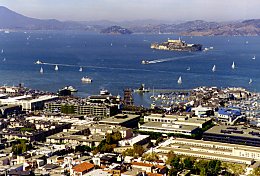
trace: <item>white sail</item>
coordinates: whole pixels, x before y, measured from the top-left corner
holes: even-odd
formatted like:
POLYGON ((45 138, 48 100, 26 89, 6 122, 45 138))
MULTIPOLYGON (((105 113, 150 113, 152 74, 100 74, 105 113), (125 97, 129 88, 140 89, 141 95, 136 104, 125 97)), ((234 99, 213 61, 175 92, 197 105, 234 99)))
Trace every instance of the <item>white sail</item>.
POLYGON ((216 70, 216 66, 214 65, 212 69, 212 72, 215 72, 216 70))
POLYGON ((190 71, 191 68, 189 67, 188 66, 187 71, 190 71))
POLYGON ((257 58, 255 56, 251 59, 255 60, 257 58))
POLYGON ((81 66, 79 69, 79 72, 82 72, 83 70, 83 68, 81 66))
POLYGON ((1 53, 4 53, 4 49, 3 50, 2 48, 1 53))
POLYGON ((40 69, 40 73, 43 74, 43 71, 44 73, 42 66, 40 69))
POLYGON ((233 60, 232 67, 231 65, 232 69, 235 69, 235 64, 233 60))
POLYGON ((250 77, 249 84, 251 84, 253 82, 251 78, 250 77))
POLYGON ((57 64, 55 67, 55 71, 58 71, 59 69, 57 64))
POLYGON ((180 76, 177 82, 178 84, 182 84, 182 80, 181 76, 180 76))

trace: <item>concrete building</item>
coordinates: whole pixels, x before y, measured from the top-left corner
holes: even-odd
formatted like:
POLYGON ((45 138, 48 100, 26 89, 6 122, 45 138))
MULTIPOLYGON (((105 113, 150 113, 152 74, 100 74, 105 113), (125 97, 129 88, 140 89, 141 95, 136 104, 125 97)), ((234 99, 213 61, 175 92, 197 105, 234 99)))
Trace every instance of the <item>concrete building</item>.
POLYGON ((173 115, 152 114, 148 116, 144 116, 144 121, 145 123, 139 126, 140 131, 155 132, 163 133, 167 134, 168 133, 176 133, 185 135, 189 135, 195 134, 198 129, 204 127, 212 122, 210 118, 201 118, 184 116, 174 115, 173 115))
POLYGON ((157 122, 161 123, 179 125, 195 126, 201 128, 202 128, 208 124, 209 124, 212 122, 210 118, 198 118, 194 117, 190 118, 186 116, 170 115, 154 114, 152 114, 148 116, 144 116, 144 122, 153 122, 157 123, 157 122))
POLYGON ((54 100, 58 98, 58 96, 52 95, 44 95, 36 97, 32 97, 31 95, 24 95, 22 96, 14 97, 10 98, 10 97, 6 99, 0 99, 0 104, 13 105, 15 105, 22 106, 22 110, 25 111, 27 111, 40 110, 44 108, 44 103, 50 101, 54 100))
POLYGON ((173 124, 168 123, 154 122, 149 122, 142 125, 140 125, 139 129, 140 131, 153 132, 157 132, 166 134, 170 133, 174 133, 186 135, 190 135, 189 136, 196 133, 196 132, 199 128, 196 126, 185 125, 173 124))
POLYGON ((153 148, 153 152, 155 152, 161 156, 162 158, 166 159, 167 153, 171 151, 178 155, 191 156, 200 158, 211 159, 230 162, 241 163, 250 165, 254 163, 254 161, 260 161, 260 152, 259 147, 246 146, 242 145, 232 144, 217 142, 212 142, 200 140, 187 139, 181 138, 171 138, 166 141, 155 148, 153 148))
POLYGON ((195 116, 202 117, 208 117, 214 114, 213 109, 211 107, 207 107, 197 106, 199 107, 195 107, 190 110, 194 112, 195 112, 195 116))
POLYGON ((4 118, 10 115, 16 115, 20 113, 21 113, 22 109, 22 106, 18 105, 0 105, 0 117, 4 117, 4 118))
POLYGON ((232 107, 228 107, 230 108, 219 108, 219 110, 217 112, 217 120, 220 122, 225 122, 232 123, 237 117, 241 116, 241 110, 238 108, 232 107))
POLYGON ((113 125, 97 124, 92 124, 88 125, 88 126, 91 134, 96 135, 104 136, 107 134, 105 133, 110 133, 118 131, 121 133, 122 139, 128 139, 132 137, 133 135, 133 130, 131 128, 127 128, 122 126, 117 125, 113 125))
POLYGON ((132 146, 136 144, 137 145, 143 145, 149 142, 150 140, 150 139, 149 135, 140 135, 133 137, 129 139, 126 139, 119 141, 119 146, 132 146))
POLYGON ((84 162, 82 163, 77 165, 72 168, 70 172, 71 174, 69 175, 74 176, 82 176, 94 169, 94 164, 88 163, 89 162, 84 162))
POLYGON ((208 130, 203 133, 203 140, 211 141, 222 142, 237 144, 242 144, 247 145, 260 147, 260 130, 258 130, 246 127, 236 126, 225 126, 221 125, 223 126, 215 126, 208 130))
POLYGON ((98 122, 101 124, 112 125, 117 125, 126 127, 133 128, 138 126, 138 123, 140 119, 140 115, 124 114, 120 114, 113 116, 109 118, 104 119, 98 122))

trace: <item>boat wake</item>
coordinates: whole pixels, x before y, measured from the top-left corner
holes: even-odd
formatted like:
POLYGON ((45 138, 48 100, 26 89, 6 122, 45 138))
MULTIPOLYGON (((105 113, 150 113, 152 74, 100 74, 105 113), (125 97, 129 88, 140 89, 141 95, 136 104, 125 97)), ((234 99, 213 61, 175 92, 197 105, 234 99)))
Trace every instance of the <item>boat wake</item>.
MULTIPOLYGON (((35 62, 35 64, 40 65, 48 65, 58 67, 58 66, 60 67, 64 66, 62 67, 74 67, 90 69, 103 69, 114 70, 131 71, 139 71, 150 72, 154 72, 154 70, 152 69, 144 69, 132 68, 118 67, 114 67, 98 66, 94 66, 90 65, 86 66, 82 65, 78 66, 80 65, 67 64, 55 63, 49 63, 40 61, 36 61, 38 62, 35 62)), ((172 72, 160 70, 156 71, 158 72, 165 73, 172 73, 172 72)))
POLYGON ((184 56, 171 58, 159 59, 147 61, 145 61, 149 64, 153 64, 165 62, 178 60, 181 59, 194 57, 196 55, 191 55, 193 56, 184 56))

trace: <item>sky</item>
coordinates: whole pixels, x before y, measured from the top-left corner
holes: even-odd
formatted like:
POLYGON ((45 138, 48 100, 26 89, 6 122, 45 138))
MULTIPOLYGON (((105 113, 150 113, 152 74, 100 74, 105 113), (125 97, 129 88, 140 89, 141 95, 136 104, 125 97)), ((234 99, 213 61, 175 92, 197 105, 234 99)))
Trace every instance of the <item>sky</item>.
POLYGON ((66 20, 83 21, 109 20, 114 21, 136 20, 151 19, 170 21, 184 21, 195 20, 218 21, 227 21, 251 19, 256 18, 260 18, 260 14, 259 10, 260 4, 260 0, 0 0, 0 5, 8 8, 26 16, 43 19, 53 19, 53 18, 64 21, 66 20))

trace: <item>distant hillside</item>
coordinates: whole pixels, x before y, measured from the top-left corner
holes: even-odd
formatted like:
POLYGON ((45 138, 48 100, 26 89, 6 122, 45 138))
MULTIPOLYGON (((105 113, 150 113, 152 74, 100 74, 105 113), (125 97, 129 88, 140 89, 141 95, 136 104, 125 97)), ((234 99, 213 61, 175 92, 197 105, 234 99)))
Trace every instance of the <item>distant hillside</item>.
POLYGON ((125 28, 123 28, 120 26, 112 26, 110 27, 109 27, 105 29, 101 30, 101 33, 106 34, 132 34, 133 32, 125 28))
POLYGON ((83 26, 79 24, 74 22, 61 22, 57 20, 53 19, 46 20, 42 20, 34 18, 27 17, 23 15, 17 13, 5 7, 1 6, 0 7, 0 28, 17 29, 38 29, 36 30, 43 29, 59 29, 78 28, 83 26))
POLYGON ((223 35, 232 36, 236 35, 241 36, 260 36, 260 19, 253 19, 247 20, 240 22, 230 22, 224 23, 212 22, 208 22, 200 20, 191 21, 179 23, 173 23, 168 21, 156 20, 148 19, 150 20, 139 20, 129 21, 115 22, 106 20, 94 21, 85 21, 77 22, 71 21, 63 22, 53 19, 43 20, 24 16, 13 11, 5 7, 0 6, 0 28, 18 30, 18 29, 39 30, 66 30, 70 29, 75 30, 85 30, 99 32, 109 34, 122 34, 141 33, 150 33, 155 34, 164 33, 168 33, 180 35, 210 36, 223 35), (119 27, 124 25, 126 28, 119 27))
POLYGON ((181 35, 202 36, 215 36, 219 35, 232 36, 236 35, 237 36, 256 36, 260 35, 260 20, 248 20, 240 22, 222 23, 212 22, 208 22, 200 20, 196 20, 194 21, 190 21, 178 24, 168 24, 152 25, 142 26, 142 28, 138 27, 133 28, 129 28, 135 32, 154 33, 171 33, 181 35))

